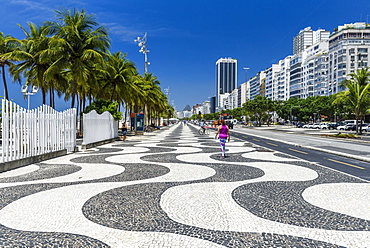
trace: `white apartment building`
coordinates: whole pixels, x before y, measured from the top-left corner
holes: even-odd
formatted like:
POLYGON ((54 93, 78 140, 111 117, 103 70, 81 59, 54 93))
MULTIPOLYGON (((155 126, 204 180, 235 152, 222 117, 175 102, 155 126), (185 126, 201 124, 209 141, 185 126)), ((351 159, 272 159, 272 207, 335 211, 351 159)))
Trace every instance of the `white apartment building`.
POLYGON ((216 112, 218 112, 225 109, 230 109, 229 106, 230 106, 229 102, 230 98, 229 97, 230 93, 225 93, 223 94, 219 94, 218 99, 219 104, 216 109, 216 112))
POLYGON ((290 66, 289 86, 290 97, 295 97, 300 98, 301 94, 303 88, 301 83, 302 79, 301 80, 302 74, 302 57, 301 53, 299 54, 294 55, 291 57, 290 66))
POLYGON ((281 65, 279 64, 273 64, 271 67, 266 69, 265 71, 266 75, 265 86, 265 96, 273 100, 277 100, 278 90, 278 81, 277 76, 280 71, 281 67, 281 65))
POLYGON ((275 95, 276 100, 280 100, 285 101, 289 99, 290 91, 289 83, 290 71, 290 64, 291 56, 288 56, 282 60, 280 60, 278 64, 280 69, 276 74, 277 85, 277 89, 275 90, 276 94, 276 97, 275 95))
POLYGON ((299 98, 306 98, 310 96, 321 95, 321 93, 326 94, 327 90, 327 57, 329 45, 328 39, 320 41, 305 49, 302 53, 302 81, 301 85, 302 89, 299 98))
POLYGON ((250 81, 246 81, 248 82, 245 82, 238 87, 238 102, 237 107, 242 107, 243 103, 245 103, 247 99, 250 99, 250 81))
POLYGON ((294 55, 298 54, 302 52, 308 47, 322 40, 328 40, 330 35, 330 31, 326 31, 323 29, 318 29, 317 31, 313 31, 311 27, 306 27, 306 28, 302 30, 294 37, 293 42, 293 53, 294 55))
POLYGON ((338 27, 336 32, 331 35, 329 41, 329 50, 328 65, 329 69, 328 74, 328 94, 331 95, 343 90, 345 89, 340 82, 347 78, 348 73, 356 72, 359 69, 369 66, 370 36, 370 26, 363 22, 358 22, 360 23, 346 24, 338 27))
POLYGON ((197 104, 199 105, 194 106, 194 113, 199 114, 197 113, 205 114, 209 114, 211 113, 210 108, 210 101, 205 101, 201 104, 197 104))

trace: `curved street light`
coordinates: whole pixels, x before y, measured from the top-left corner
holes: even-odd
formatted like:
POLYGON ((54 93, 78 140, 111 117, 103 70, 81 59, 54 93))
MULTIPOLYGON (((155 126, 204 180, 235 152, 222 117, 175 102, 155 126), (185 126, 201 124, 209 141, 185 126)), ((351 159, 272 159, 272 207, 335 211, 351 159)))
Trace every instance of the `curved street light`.
POLYGON ((147 40, 147 34, 146 31, 143 37, 137 37, 134 41, 138 43, 138 45, 140 48, 139 52, 144 54, 144 63, 145 61, 144 68, 144 72, 147 73, 148 71, 148 67, 150 64, 150 62, 148 62, 148 57, 147 53, 150 52, 147 48, 146 46, 147 40))

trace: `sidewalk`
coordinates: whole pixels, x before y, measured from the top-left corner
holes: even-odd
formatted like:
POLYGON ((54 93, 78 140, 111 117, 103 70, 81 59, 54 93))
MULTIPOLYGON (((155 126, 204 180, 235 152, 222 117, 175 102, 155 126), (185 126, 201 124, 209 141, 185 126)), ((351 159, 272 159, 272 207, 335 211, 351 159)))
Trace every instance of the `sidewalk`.
POLYGON ((212 131, 209 136, 197 134, 199 126, 184 126, 180 125, 140 136, 130 137, 125 142, 119 141, 0 174, 0 247, 182 247, 370 247, 370 212, 368 206, 370 185, 359 179, 280 153, 260 149, 252 144, 233 138, 227 145, 227 158, 220 159, 219 144, 212 131))

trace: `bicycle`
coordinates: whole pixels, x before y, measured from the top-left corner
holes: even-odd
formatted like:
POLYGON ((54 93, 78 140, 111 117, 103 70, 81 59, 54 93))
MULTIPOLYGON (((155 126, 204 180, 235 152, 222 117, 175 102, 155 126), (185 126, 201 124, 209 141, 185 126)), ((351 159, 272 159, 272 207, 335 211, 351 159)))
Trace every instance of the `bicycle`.
POLYGON ((209 129, 205 127, 204 129, 202 128, 200 128, 198 132, 200 135, 205 135, 203 134, 208 135, 210 134, 210 133, 209 129))

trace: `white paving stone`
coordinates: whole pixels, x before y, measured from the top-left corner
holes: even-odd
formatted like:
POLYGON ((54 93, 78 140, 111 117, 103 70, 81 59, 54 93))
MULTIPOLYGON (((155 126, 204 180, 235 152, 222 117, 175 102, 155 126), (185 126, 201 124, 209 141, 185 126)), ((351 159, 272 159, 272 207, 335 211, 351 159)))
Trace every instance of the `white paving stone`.
POLYGON ((50 190, 31 195, 20 199, 8 205, 0 211, 0 223, 8 227, 26 231, 59 232, 73 233, 88 236, 99 240, 113 247, 163 247, 164 245, 184 247, 222 247, 222 246, 203 240, 185 236, 168 233, 132 232, 114 229, 99 225, 85 218, 81 210, 83 205, 87 200, 95 195, 110 189, 132 184, 133 183, 101 183, 69 186, 50 190))
POLYGON ((0 173, 0 178, 5 178, 19 176, 27 174, 38 170, 40 166, 33 164, 30 165, 14 169, 9 171, 3 172, 0 173))
POLYGON ((255 152, 251 152, 242 154, 243 157, 252 159, 263 160, 280 161, 289 161, 298 160, 295 158, 288 158, 280 157, 275 155, 276 152, 261 152, 253 151, 255 152))
POLYGON ((326 184, 316 185, 312 187, 308 188, 303 192, 303 196, 306 201, 316 206, 330 210, 336 212, 363 219, 370 220, 370 184, 366 183, 334 183, 332 184, 326 184))
MULTIPOLYGON (((226 231, 253 232, 264 232, 285 235, 290 235, 303 237, 341 245, 348 247, 367 247, 370 243, 370 232, 363 232, 359 231, 351 232, 306 228, 276 222, 257 217, 244 209, 234 202, 231 196, 233 190, 247 182, 237 182, 233 183, 203 183, 184 185, 170 188, 162 195, 161 202, 161 206, 173 220, 186 224, 208 229, 226 231)), ((303 170, 299 173, 295 173, 297 176, 296 180, 301 181, 303 177, 298 174, 307 174, 307 171, 303 170)), ((264 178, 257 178, 249 181, 251 182, 264 181, 264 178)), ((275 178, 285 176, 281 174, 276 176, 270 175, 265 178, 275 178)), ((290 181, 292 178, 290 176, 284 180, 290 181)), ((305 180, 313 180, 308 177, 305 180)))

